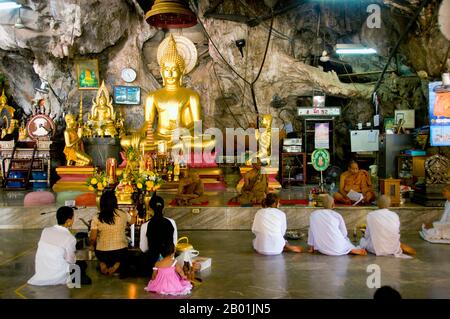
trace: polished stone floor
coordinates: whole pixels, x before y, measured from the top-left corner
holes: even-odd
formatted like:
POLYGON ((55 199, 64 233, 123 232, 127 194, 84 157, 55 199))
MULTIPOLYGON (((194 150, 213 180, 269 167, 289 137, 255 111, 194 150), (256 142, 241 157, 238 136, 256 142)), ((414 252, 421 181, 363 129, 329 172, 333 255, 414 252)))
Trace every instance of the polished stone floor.
MULTIPOLYGON (((416 232, 402 233, 402 240, 416 248, 418 253, 414 259, 402 259, 390 257, 376 257, 372 255, 364 257, 353 256, 330 257, 317 254, 302 254, 286 253, 276 256, 262 256, 253 252, 251 246, 252 235, 250 231, 180 231, 179 236, 187 236, 202 256, 212 257, 212 267, 199 275, 203 280, 202 284, 194 289, 190 296, 177 298, 212 298, 216 299, 233 298, 372 298, 374 290, 367 287, 366 282, 368 275, 367 266, 377 264, 381 270, 381 285, 390 285, 399 290, 404 298, 450 298, 450 245, 434 245, 421 240, 416 232)), ((148 293, 143 290, 149 278, 130 278, 124 279, 103 276, 96 271, 96 261, 89 261, 88 273, 93 280, 93 284, 79 289, 70 289, 65 286, 41 287, 30 286, 25 283, 34 274, 34 255, 41 230, 0 230, 0 298, 43 298, 47 299, 78 298, 98 299, 103 298, 131 299, 138 298, 142 299, 169 298, 148 293)), ((293 241, 292 243, 306 246, 305 241, 293 241)))

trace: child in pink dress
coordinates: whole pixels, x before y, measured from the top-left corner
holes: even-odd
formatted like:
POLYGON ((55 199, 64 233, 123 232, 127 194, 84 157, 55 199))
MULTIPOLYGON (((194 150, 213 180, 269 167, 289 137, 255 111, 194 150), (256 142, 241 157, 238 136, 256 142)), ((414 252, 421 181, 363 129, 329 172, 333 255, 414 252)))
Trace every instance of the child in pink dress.
POLYGON ((173 242, 168 242, 162 245, 161 250, 162 259, 155 263, 155 267, 153 269, 152 277, 148 284, 144 289, 149 292, 153 292, 166 295, 186 295, 190 293, 193 285, 188 280, 181 267, 177 264, 177 260, 174 259, 175 249, 173 242))

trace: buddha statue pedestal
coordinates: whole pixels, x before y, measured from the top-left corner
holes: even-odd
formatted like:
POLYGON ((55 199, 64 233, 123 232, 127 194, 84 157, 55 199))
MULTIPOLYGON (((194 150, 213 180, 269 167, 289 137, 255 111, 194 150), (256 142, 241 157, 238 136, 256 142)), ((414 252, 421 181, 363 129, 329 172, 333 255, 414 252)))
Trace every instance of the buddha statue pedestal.
MULTIPOLYGON (((279 169, 276 167, 263 167, 262 170, 264 170, 269 176, 269 184, 268 182, 269 191, 272 191, 277 190, 282 188, 281 184, 280 184, 276 178, 278 174, 279 169)), ((247 172, 253 169, 252 168, 251 166, 242 166, 241 168, 240 166, 241 179, 236 187, 236 191, 240 192, 244 184, 244 177, 247 172)))
POLYGON ((91 137, 87 138, 83 138, 84 145, 86 153, 92 157, 93 163, 94 166, 99 167, 104 170, 106 166, 106 162, 108 158, 114 158, 118 161, 120 157, 119 154, 121 149, 120 144, 120 139, 113 137, 91 137))
POLYGON ((54 192, 71 191, 81 191, 90 192, 86 183, 87 178, 93 176, 95 171, 95 167, 91 166, 62 166, 56 168, 56 172, 60 178, 54 185, 52 189, 54 192))

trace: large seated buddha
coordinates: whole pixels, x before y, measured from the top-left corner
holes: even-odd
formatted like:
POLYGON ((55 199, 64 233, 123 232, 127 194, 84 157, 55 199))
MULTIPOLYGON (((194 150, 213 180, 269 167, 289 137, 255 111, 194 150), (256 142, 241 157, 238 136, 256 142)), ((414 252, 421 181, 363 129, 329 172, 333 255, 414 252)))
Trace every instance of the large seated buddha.
POLYGON ((183 58, 177 50, 176 43, 172 35, 170 35, 167 48, 159 60, 161 74, 163 79, 163 88, 156 90, 148 95, 144 108, 144 122, 141 128, 137 132, 132 135, 121 138, 121 146, 126 150, 131 146, 139 150, 152 151, 156 150, 159 143, 164 142, 167 150, 175 148, 180 148, 187 145, 199 150, 209 145, 212 149, 214 141, 202 142, 201 137, 193 137, 194 125, 197 121, 201 121, 201 113, 200 98, 197 92, 182 86, 182 80, 186 70, 185 62, 183 58))

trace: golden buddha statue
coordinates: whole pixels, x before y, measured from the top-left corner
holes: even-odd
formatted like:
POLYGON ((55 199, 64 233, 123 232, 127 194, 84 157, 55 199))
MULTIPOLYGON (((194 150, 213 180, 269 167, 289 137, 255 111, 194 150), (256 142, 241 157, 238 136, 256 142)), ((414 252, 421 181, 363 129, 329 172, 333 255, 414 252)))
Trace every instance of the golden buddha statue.
POLYGON ((14 118, 15 109, 7 104, 7 98, 3 88, 2 94, 0 97, 0 114, 5 117, 4 111, 2 110, 6 109, 6 110, 9 114, 9 122, 8 124, 8 120, 4 121, 4 125, 9 125, 2 128, 1 132, 1 136, 2 140, 7 134, 12 134, 17 126, 17 122, 14 118))
POLYGON ((12 119, 14 117, 15 109, 7 104, 7 98, 5 94, 4 90, 3 88, 2 94, 0 97, 0 113, 5 107, 10 114, 12 119))
POLYGON ((132 196, 135 190, 133 184, 132 176, 131 172, 127 169, 124 169, 119 184, 116 186, 115 191, 116 196, 119 204, 131 204, 133 203, 132 196))
POLYGON ((265 114, 262 119, 261 126, 265 129, 263 133, 260 133, 259 130, 255 130, 256 139, 258 142, 258 152, 251 154, 247 161, 246 160, 246 165, 250 166, 252 162, 255 158, 259 158, 262 163, 268 165, 270 164, 272 131, 272 121, 273 117, 269 114, 265 114))
POLYGON ((182 80, 186 70, 185 62, 183 58, 177 50, 176 43, 172 35, 170 35, 167 48, 159 60, 160 70, 163 80, 163 88, 157 90, 153 92, 147 97, 144 109, 144 122, 139 131, 130 136, 124 136, 121 140, 121 145, 125 150, 132 146, 137 149, 141 149, 143 144, 146 151, 152 151, 156 149, 158 144, 165 141, 167 144, 167 150, 177 147, 183 147, 181 142, 174 144, 174 137, 177 129, 185 129, 184 134, 180 134, 180 138, 185 144, 188 140, 192 146, 202 148, 215 142, 210 140, 202 144, 201 137, 196 139, 193 137, 194 123, 201 120, 201 113, 200 98, 197 92, 182 86, 182 80), (157 121, 155 131, 153 128, 156 115, 157 121))
POLYGON ((109 136, 113 137, 117 135, 116 127, 115 122, 115 113, 112 104, 112 100, 103 80, 102 83, 97 93, 96 97, 93 101, 91 111, 88 116, 88 126, 92 127, 93 132, 97 135, 102 137, 105 136, 109 136))
POLYGON ((18 139, 19 141, 23 141, 27 139, 28 137, 28 133, 24 122, 22 122, 19 128, 19 134, 18 139))
POLYGON ((83 127, 78 127, 75 116, 72 114, 67 114, 65 117, 66 125, 66 129, 64 132, 64 136, 65 144, 64 153, 66 157, 67 166, 86 166, 92 164, 92 159, 89 155, 84 152, 84 148, 82 140, 83 132, 83 127))

